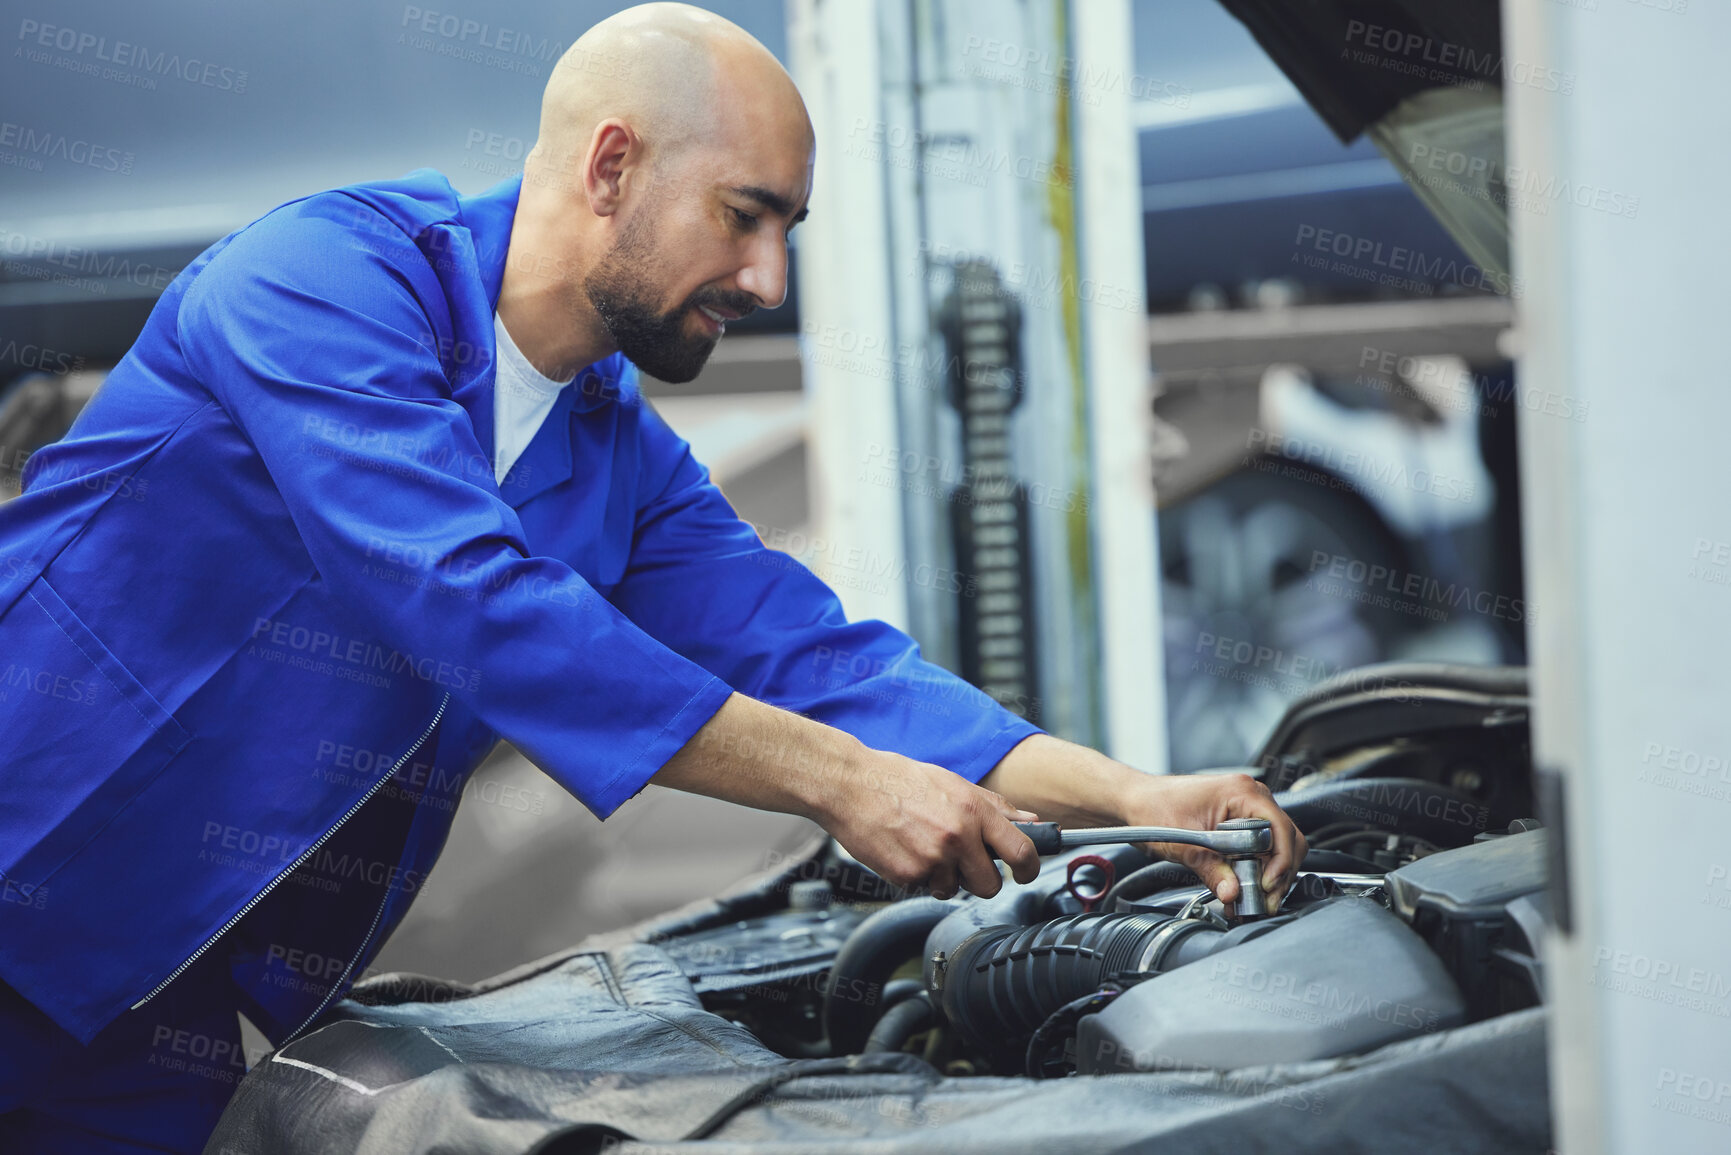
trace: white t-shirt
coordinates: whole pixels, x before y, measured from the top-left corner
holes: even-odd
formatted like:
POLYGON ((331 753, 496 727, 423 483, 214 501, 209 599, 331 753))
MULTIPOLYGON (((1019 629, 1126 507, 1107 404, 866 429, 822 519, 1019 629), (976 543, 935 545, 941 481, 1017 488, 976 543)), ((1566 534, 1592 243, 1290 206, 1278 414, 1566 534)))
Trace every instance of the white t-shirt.
POLYGON ((495 325, 497 352, 494 410, 496 481, 501 483, 533 439, 553 407, 561 389, 571 384, 576 374, 564 381, 555 381, 540 373, 521 352, 496 314, 495 325))

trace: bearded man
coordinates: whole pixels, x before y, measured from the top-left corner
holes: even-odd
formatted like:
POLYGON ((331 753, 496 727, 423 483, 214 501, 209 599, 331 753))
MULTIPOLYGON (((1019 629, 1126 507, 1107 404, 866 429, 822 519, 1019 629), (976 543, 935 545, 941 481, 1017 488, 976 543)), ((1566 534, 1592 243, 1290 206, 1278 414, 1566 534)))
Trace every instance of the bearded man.
MULTIPOLYGON (((431 170, 292 200, 211 246, 177 277, 66 438, 31 457, 23 495, 0 509, 0 656, 23 672, 0 705, 0 1146, 7 1150, 199 1150, 243 1071, 237 1011, 280 1046, 316 1020, 364 971, 405 912, 442 847, 465 776, 504 738, 602 817, 651 782, 811 818, 890 883, 991 895, 1003 884, 993 851, 1026 883, 1039 863, 1017 820, 1208 827, 1233 817, 1265 817, 1276 825, 1266 881, 1278 900, 1303 852, 1303 837, 1250 777, 1157 778, 1048 735, 922 657, 911 638, 880 621, 850 621, 818 577, 765 548, 639 391, 639 370, 673 383, 693 378, 730 322, 785 298, 788 234, 808 212, 815 141, 799 92, 769 52, 730 22, 685 5, 652 4, 610 18, 577 40, 551 76, 523 176, 468 198, 431 170)), ((1238 885, 1225 862, 1190 848, 1171 848, 1230 900, 1238 885)))

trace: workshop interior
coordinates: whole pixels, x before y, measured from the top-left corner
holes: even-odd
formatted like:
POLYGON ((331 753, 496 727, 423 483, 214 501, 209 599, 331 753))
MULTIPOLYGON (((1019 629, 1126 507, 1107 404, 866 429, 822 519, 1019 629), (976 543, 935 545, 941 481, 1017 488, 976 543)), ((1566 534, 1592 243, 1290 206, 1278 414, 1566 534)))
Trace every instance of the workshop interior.
MULTIPOLYGON (((253 1032, 209 1152, 1128 1151, 1702 1152, 1731 1150, 1731 731, 1731 519, 1720 430, 1731 426, 1721 369, 1731 94, 1721 92, 1731 9, 1692 0, 702 0, 767 45, 799 85, 818 138, 811 216, 795 233, 788 303, 732 323, 700 376, 642 390, 765 543, 827 582, 849 613, 906 629, 925 654, 1036 726, 1157 775, 1251 774, 1266 785, 1309 842, 1294 888, 1275 904, 1258 887, 1269 827, 1252 819, 1207 832, 1047 829, 1036 881, 942 900, 888 884, 811 822, 651 786, 603 823, 507 744, 468 779, 446 848, 399 929, 322 1025, 279 1046, 253 1032), (1242 867, 1236 903, 1136 843, 1187 838, 1242 867)), ((37 451, 65 436, 179 271, 216 240, 293 196, 432 167, 469 195, 522 172, 549 66, 615 3, 137 5, 10 3, 0 146, 0 519, 37 451)), ((837 648, 813 678, 858 676, 866 657, 837 648)))

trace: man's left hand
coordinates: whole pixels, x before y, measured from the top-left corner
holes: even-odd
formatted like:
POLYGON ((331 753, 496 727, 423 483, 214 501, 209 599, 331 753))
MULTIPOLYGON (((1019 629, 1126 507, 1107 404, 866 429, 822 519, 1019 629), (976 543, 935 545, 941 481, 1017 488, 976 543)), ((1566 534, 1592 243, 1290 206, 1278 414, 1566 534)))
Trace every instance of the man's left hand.
MULTIPOLYGON (((1274 854, 1262 863, 1263 885, 1273 910, 1291 885, 1308 847, 1301 831, 1276 804, 1267 786, 1245 774, 1205 774, 1197 775, 1145 777, 1122 803, 1121 824, 1166 826, 1209 831, 1230 818, 1266 818, 1272 823, 1274 854)), ((1240 886, 1229 864, 1218 855, 1203 848, 1179 844, 1149 843, 1140 845, 1149 852, 1190 867, 1223 903, 1237 900, 1240 886)))

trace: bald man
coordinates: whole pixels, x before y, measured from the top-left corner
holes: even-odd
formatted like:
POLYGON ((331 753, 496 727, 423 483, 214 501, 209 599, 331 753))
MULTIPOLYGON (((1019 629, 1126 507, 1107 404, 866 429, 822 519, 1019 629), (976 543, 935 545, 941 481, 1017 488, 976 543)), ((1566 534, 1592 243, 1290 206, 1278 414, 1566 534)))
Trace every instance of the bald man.
MULTIPOLYGON (((555 68, 523 177, 465 198, 433 171, 321 193, 283 205, 203 252, 166 290, 139 338, 62 441, 31 457, 23 493, 0 514, 0 1020, 0 1151, 198 1150, 245 1069, 237 1011, 278 1045, 308 1029, 368 967, 432 869, 468 774, 503 737, 602 817, 651 782, 811 818, 891 883, 993 895, 1003 884, 992 850, 1026 883, 1038 860, 1012 819, 1210 827, 1229 817, 1269 817, 1277 833, 1267 884, 1283 891, 1305 847, 1264 789, 1245 776, 1158 779, 1043 733, 921 656, 910 638, 880 621, 848 621, 831 591, 801 565, 765 549, 639 392, 639 369, 671 382, 692 379, 730 322, 785 298, 788 238, 812 197, 813 132, 793 83, 763 47, 725 20, 686 6, 653 4, 621 13, 583 35, 555 68)), ((1231 899, 1238 885, 1225 863, 1187 848, 1170 848, 1231 899)))

